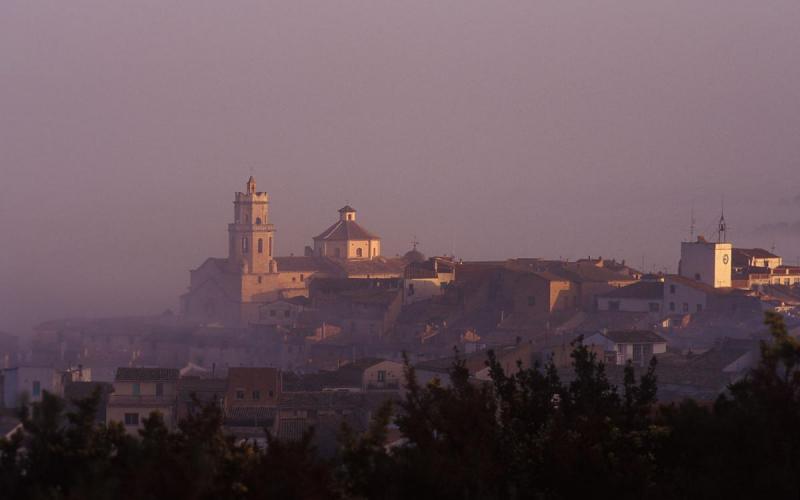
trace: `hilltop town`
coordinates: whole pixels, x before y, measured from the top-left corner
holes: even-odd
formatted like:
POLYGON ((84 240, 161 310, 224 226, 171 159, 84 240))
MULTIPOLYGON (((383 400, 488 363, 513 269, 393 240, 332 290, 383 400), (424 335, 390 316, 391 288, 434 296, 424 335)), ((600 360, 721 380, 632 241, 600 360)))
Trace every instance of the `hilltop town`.
POLYGON ((451 255, 427 256, 415 245, 401 256, 383 256, 380 235, 360 225, 357 210, 346 204, 299 256, 274 256, 276 229, 270 222, 269 195, 258 191, 252 176, 242 192, 235 193, 233 219, 228 226, 228 256, 210 257, 190 271, 188 289, 180 298, 181 311, 157 316, 48 321, 38 326, 29 345, 1 333, 3 436, 20 425, 9 415, 25 401, 40 401, 44 391, 74 399, 101 390, 100 422, 120 422, 134 435, 151 411, 160 411, 171 428, 201 403, 217 403, 223 410, 226 429, 237 437, 261 439, 265 426, 280 438, 295 439, 313 425, 320 450, 333 451, 336 430, 343 421, 362 430, 381 403, 402 396, 404 362, 413 365, 420 380, 448 384, 448 370, 455 356, 463 359, 475 384, 488 380, 486 353, 493 350, 507 372, 550 361, 568 378, 574 342, 580 341, 605 362, 610 378, 620 382, 626 362, 641 370, 656 356, 660 400, 711 400, 758 362, 759 342, 767 336, 763 321, 765 310, 783 313, 792 336, 800 336, 800 267, 785 264, 780 256, 760 248, 740 248, 727 240, 724 217, 714 238, 700 236, 675 244, 678 274, 648 274, 614 258, 592 257, 572 261, 520 256, 498 261, 464 261, 451 255))

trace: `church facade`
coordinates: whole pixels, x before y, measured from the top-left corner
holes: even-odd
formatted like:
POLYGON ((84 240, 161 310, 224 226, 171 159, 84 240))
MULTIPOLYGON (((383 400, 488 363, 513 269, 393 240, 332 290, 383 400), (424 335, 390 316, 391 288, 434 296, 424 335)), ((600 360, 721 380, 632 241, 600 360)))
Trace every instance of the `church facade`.
POLYGON ((380 238, 355 222, 356 212, 350 205, 339 210, 339 220, 315 238, 313 251, 302 257, 278 257, 274 255, 275 229, 269 221, 269 197, 267 193, 256 191, 256 181, 250 176, 244 192, 235 192, 233 220, 228 226, 228 256, 224 258, 210 257, 190 273, 189 289, 181 298, 181 311, 184 319, 205 324, 218 324, 228 326, 243 326, 258 323, 265 305, 298 296, 307 296, 309 282, 318 277, 366 278, 373 277, 402 277, 406 262, 402 259, 386 259, 381 256, 380 238))

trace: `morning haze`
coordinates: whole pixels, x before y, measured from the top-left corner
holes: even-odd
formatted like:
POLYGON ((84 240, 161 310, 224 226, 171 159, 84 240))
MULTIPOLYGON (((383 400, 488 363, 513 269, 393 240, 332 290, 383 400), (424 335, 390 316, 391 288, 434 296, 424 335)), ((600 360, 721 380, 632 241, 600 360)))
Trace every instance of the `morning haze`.
POLYGON ((266 2, 29 2, 5 0, 0 6, 0 329, 21 333, 40 320, 58 317, 156 313, 177 306, 177 297, 186 290, 188 272, 210 255, 225 257, 233 194, 251 174, 270 195, 270 221, 276 225, 276 254, 300 254, 345 202, 359 209, 359 221, 383 236, 383 255, 404 254, 415 236, 426 255, 451 254, 467 259, 616 257, 643 269, 676 271, 680 240, 688 238, 691 205, 696 215, 698 232, 713 233, 723 196, 731 240, 739 246, 773 247, 792 265, 800 254, 800 67, 800 3, 795 1, 563 2, 266 2))

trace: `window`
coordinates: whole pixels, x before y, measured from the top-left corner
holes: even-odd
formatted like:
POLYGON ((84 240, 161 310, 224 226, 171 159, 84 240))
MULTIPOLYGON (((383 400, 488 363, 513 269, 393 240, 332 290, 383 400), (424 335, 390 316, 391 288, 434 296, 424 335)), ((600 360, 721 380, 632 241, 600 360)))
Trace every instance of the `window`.
POLYGON ((649 303, 649 310, 652 312, 659 312, 660 310, 660 304, 656 302, 653 302, 649 303))
POLYGON ((41 386, 40 381, 36 380, 35 379, 32 383, 32 396, 35 397, 39 397, 41 394, 41 386))
POLYGON ((255 224, 259 225, 262 224, 262 221, 260 217, 257 217, 255 221, 255 224))
POLYGON ((258 276, 257 280, 258 284, 262 284, 262 276, 258 276))
POLYGON ((304 275, 302 274, 300 274, 299 279, 300 277, 300 282, 304 282, 304 275))
POLYGON ((236 399, 239 400, 244 400, 245 396, 245 391, 242 389, 237 389, 235 395, 236 399))
POLYGON ((361 257, 363 256, 363 252, 361 248, 358 248, 356 251, 356 256, 360 258, 361 257))
POLYGON ((675 285, 670 285, 669 289, 671 294, 675 294, 676 293, 676 289, 675 285))
POLYGON ((698 312, 698 313, 702 311, 702 304, 697 304, 696 307, 696 312, 698 312))
POLYGON ((141 387, 140 383, 137 382, 132 384, 132 394, 135 396, 139 396, 141 393, 141 387))
POLYGON ((252 393, 252 398, 255 402, 256 401, 260 400, 260 391, 258 390, 253 390, 252 393))
POLYGON ((247 237, 243 237, 242 240, 242 253, 246 254, 247 252, 248 254, 248 241, 247 237))
POLYGON ((139 414, 137 413, 125 413, 124 416, 124 424, 127 426, 138 426, 139 424, 139 414))
POLYGON ((269 314, 271 317, 275 317, 276 315, 276 311, 275 309, 271 309, 269 312, 269 314))
POLYGON ((273 240, 271 236, 270 236, 268 240, 268 255, 271 257, 273 254, 273 240))
POLYGON ((675 303, 670 301, 669 306, 670 311, 674 312, 675 310, 675 303))
POLYGON ((296 282, 296 277, 293 276, 292 278, 292 282, 296 282))
POLYGON ((274 391, 273 390, 269 390, 268 393, 269 398, 273 398, 274 394, 274 391))
POLYGON ((156 396, 163 396, 164 394, 164 387, 163 383, 160 382, 156 384, 156 396))
POLYGON ((527 298, 527 302, 528 306, 535 306, 536 303, 535 296, 528 296, 527 298))
POLYGON ((689 311, 689 307, 688 303, 684 302, 682 305, 682 310, 683 312, 687 312, 689 311))
POLYGON ((263 252, 263 239, 259 238, 257 244, 257 250, 259 254, 262 254, 263 252))
POLYGON ((408 285, 408 296, 413 296, 415 292, 413 283, 412 283, 408 285))
POLYGON ((609 301, 608 304, 608 310, 611 311, 619 311, 620 309, 620 302, 618 301, 609 301))
POLYGON ((386 378, 386 373, 384 370, 380 370, 379 372, 378 370, 377 376, 378 382, 384 382, 386 378))
POLYGON ((284 310, 284 316, 285 318, 289 318, 291 315, 291 310, 287 309, 288 310, 284 310))
POLYGON ((699 273, 695 273, 695 280, 700 281, 701 281, 701 275, 699 273))
POLYGON ((634 344, 633 347, 633 352, 632 357, 634 364, 642 365, 643 352, 642 345, 638 344, 634 344))

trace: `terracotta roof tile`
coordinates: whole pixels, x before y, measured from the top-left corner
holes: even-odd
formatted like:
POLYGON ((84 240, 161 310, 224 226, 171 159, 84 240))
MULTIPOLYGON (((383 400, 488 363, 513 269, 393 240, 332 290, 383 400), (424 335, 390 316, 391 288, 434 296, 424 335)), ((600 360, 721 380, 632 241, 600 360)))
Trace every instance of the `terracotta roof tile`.
POLYGON ((642 281, 631 285, 625 286, 601 295, 599 297, 610 298, 626 298, 649 299, 663 299, 664 289, 664 283, 657 281, 642 281))
POLYGON ((346 220, 339 220, 313 239, 316 240, 337 241, 352 240, 380 240, 380 238, 367 230, 354 221, 346 220))
POLYGON ((179 377, 179 370, 170 368, 143 368, 119 367, 115 377, 115 381, 177 381, 179 377))

